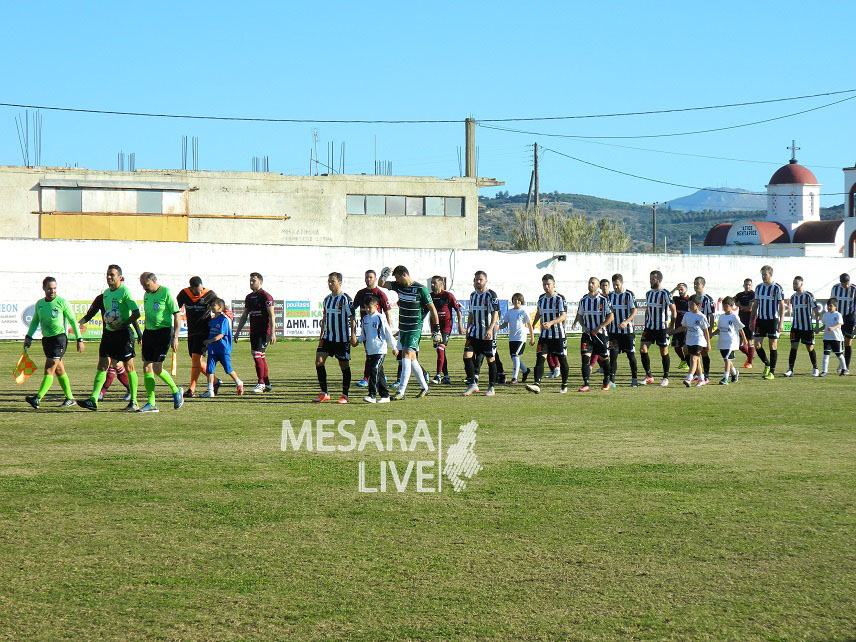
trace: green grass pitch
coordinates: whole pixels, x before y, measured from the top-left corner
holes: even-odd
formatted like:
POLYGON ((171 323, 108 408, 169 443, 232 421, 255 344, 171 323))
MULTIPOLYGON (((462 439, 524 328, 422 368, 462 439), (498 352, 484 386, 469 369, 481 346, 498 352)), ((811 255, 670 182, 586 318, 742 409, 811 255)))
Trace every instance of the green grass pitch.
MULTIPOLYGON (((461 341, 452 342, 449 353, 456 386, 437 386, 426 399, 370 407, 356 391, 349 406, 308 404, 316 392, 312 342, 282 341, 268 350, 274 393, 237 398, 228 384, 217 400, 191 400, 176 413, 161 383, 158 388, 161 413, 145 416, 122 413, 121 388, 117 382, 98 413, 57 409, 61 391, 56 384, 38 413, 22 400, 39 385, 40 372, 20 387, 9 376, 21 344, 0 344, 0 361, 7 370, 0 382, 0 639, 70 639, 257 640, 296 639, 852 640, 856 635, 856 429, 853 378, 812 379, 802 347, 795 378, 761 381, 758 367, 736 385, 716 386, 722 364, 714 358, 713 385, 688 391, 675 373, 671 387, 628 388, 623 355, 619 390, 580 395, 577 344, 571 345, 572 392, 562 397, 551 379, 538 397, 520 387, 501 387, 496 397, 462 398, 461 341), (280 452, 281 421, 307 418, 394 419, 442 419, 448 444, 465 421, 479 421, 475 451, 484 467, 463 492, 358 494, 357 467, 362 457, 374 466, 388 454, 280 452)), ((82 398, 92 385, 97 344, 89 343, 85 355, 68 354, 67 365, 75 391, 82 398)), ((255 383, 248 343, 236 344, 236 367, 246 382, 255 383)), ((185 386, 189 362, 182 343, 177 382, 185 386)), ((331 393, 339 391, 338 367, 329 366, 331 393)), ((434 351, 423 342, 424 364, 433 370, 434 351)), ((362 348, 355 350, 355 382, 363 365, 362 348)), ((787 342, 782 343, 779 372, 787 365, 787 342)), ((499 345, 508 368, 506 342, 499 345)))

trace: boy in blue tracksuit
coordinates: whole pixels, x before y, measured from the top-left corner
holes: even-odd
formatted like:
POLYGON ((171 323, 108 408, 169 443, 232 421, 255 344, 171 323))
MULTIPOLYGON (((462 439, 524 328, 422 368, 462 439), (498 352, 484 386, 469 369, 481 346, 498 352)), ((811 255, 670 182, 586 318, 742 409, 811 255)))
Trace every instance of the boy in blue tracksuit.
POLYGON ((207 365, 206 370, 208 378, 208 390, 200 395, 201 398, 213 398, 215 394, 215 369, 218 362, 223 366, 224 370, 235 382, 238 396, 244 393, 244 384, 232 367, 231 356, 233 337, 231 326, 231 320, 224 314, 225 302, 220 298, 213 300, 210 306, 211 319, 209 323, 209 336, 202 344, 207 347, 207 365))

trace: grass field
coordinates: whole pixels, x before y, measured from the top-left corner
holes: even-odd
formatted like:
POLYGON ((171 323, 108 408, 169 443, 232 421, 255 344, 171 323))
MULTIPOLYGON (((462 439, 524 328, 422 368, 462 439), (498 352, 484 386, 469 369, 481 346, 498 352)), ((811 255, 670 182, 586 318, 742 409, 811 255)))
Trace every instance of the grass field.
MULTIPOLYGON (((159 385, 162 413, 146 416, 123 414, 118 383, 98 413, 56 409, 58 386, 36 413, 22 399, 37 387, 40 374, 18 388, 6 373, 0 384, 0 637, 12 640, 55 639, 509 639, 853 640, 856 636, 855 378, 812 379, 802 351, 796 378, 761 382, 759 369, 736 385, 686 390, 675 377, 672 386, 560 395, 552 381, 541 396, 528 395, 521 387, 501 389, 495 398, 461 398, 462 385, 436 388, 428 398, 380 406, 356 403, 345 406, 307 404, 316 391, 311 342, 280 342, 268 351, 275 393, 236 399, 230 389, 215 401, 191 400, 176 413, 159 385), (479 421, 476 452, 484 468, 463 492, 358 494, 357 463, 364 455, 374 465, 387 454, 280 452, 281 421, 321 418, 442 420, 449 440, 460 423, 479 421)), ((77 395, 91 388, 97 345, 88 343, 86 355, 71 354, 66 361, 77 395)), ((236 365, 244 380, 253 381, 248 343, 238 343, 236 365)), ((0 363, 10 372, 21 343, 0 345, 0 363)), ((460 342, 449 350, 456 381, 461 381, 460 342)), ((578 360, 572 346, 572 385, 579 385, 578 360)), ((181 352, 179 384, 185 384, 188 360, 181 352)), ((338 369, 332 365, 331 392, 338 389, 338 369)), ((359 350, 354 373, 363 367, 359 350)))

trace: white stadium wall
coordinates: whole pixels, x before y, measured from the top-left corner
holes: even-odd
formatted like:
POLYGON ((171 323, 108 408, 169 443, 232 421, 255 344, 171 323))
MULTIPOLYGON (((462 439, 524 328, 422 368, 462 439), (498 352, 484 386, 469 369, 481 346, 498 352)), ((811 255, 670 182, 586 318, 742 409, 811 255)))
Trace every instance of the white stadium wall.
POLYGON ((108 263, 120 263, 133 294, 142 299, 138 276, 143 271, 155 271, 160 281, 176 294, 194 274, 227 301, 242 300, 249 290, 248 274, 256 270, 264 275, 266 288, 277 300, 286 301, 288 334, 312 336, 317 333, 315 324, 321 299, 326 295, 326 276, 331 271, 343 272, 345 291, 353 295, 363 284, 364 270, 405 264, 417 280, 426 281, 433 273, 448 276, 449 288, 462 300, 471 293, 473 272, 481 268, 488 273, 489 285, 503 299, 509 299, 514 292, 522 292, 528 302, 534 302, 541 292, 540 277, 550 271, 556 278, 559 290, 571 303, 584 295, 589 276, 608 277, 617 271, 624 275, 626 284, 640 298, 648 288, 648 273, 655 268, 661 270, 670 289, 679 281, 690 283, 697 274, 706 277, 709 292, 716 298, 737 293, 745 276, 760 281, 759 268, 766 262, 774 267, 776 280, 790 293, 792 277, 802 274, 808 288, 819 298, 826 298, 841 272, 856 273, 856 258, 704 256, 633 254, 564 254, 566 261, 557 260, 554 252, 503 252, 472 250, 421 250, 413 249, 184 243, 0 239, 0 338, 21 338, 26 331, 25 312, 40 296, 43 276, 56 276, 61 296, 76 303, 76 313, 106 287, 104 277, 108 263))

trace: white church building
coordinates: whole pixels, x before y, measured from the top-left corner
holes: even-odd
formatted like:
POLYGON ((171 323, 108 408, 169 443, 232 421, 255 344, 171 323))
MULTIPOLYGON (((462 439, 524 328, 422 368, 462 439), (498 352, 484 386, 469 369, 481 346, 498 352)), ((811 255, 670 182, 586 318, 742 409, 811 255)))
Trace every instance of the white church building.
POLYGON ((793 144, 791 161, 775 171, 767 186, 767 213, 765 221, 747 220, 713 226, 706 236, 703 247, 696 251, 703 254, 777 256, 852 257, 856 255, 856 213, 854 206, 856 195, 856 167, 844 168, 845 186, 845 220, 820 220, 820 184, 812 171, 797 162, 795 154, 797 147, 793 144))

